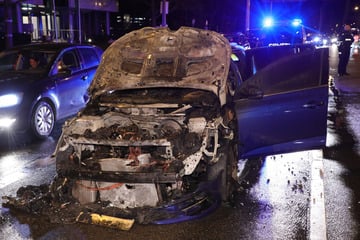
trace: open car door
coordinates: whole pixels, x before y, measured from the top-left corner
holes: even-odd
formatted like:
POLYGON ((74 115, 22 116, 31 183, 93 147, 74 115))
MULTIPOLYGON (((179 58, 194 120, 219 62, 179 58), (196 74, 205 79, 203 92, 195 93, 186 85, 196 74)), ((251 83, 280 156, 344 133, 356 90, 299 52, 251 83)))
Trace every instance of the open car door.
POLYGON ((244 80, 238 89, 235 99, 235 105, 239 130, 238 138, 239 142, 239 152, 241 158, 305 150, 324 147, 326 142, 327 120, 328 86, 329 65, 328 60, 328 48, 317 49, 311 45, 269 47, 246 50, 242 73, 244 80))

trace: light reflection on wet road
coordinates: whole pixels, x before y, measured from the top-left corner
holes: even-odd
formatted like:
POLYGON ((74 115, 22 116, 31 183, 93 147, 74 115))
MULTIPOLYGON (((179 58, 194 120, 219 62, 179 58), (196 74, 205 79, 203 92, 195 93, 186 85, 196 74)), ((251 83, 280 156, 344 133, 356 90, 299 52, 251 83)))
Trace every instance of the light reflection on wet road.
POLYGON ((358 154, 360 155, 360 107, 360 95, 358 94, 349 94, 344 98, 343 99, 344 103, 344 107, 346 110, 348 114, 347 115, 347 123, 349 126, 355 139, 355 148, 358 154))
POLYGON ((335 121, 328 133, 328 139, 338 139, 335 141, 328 141, 328 147, 325 151, 324 165, 325 173, 324 185, 326 196, 325 195, 326 205, 326 215, 328 231, 328 239, 359 239, 360 209, 360 194, 359 190, 360 178, 360 151, 359 147, 360 121, 360 94, 342 94, 340 102, 336 103, 337 111, 333 111, 332 119, 335 121))
MULTIPOLYGON (((334 98, 330 98, 329 107, 329 118, 331 121, 328 130, 328 138, 327 147, 324 152, 324 164, 325 176, 324 181, 326 208, 326 220, 328 232, 328 240, 349 239, 360 239, 359 225, 360 221, 360 151, 359 147, 360 133, 360 93, 344 93, 340 92, 340 96, 336 102, 334 98)), ((348 71, 354 76, 360 77, 359 56, 353 55, 350 59, 348 67, 348 71)), ((336 47, 330 47, 330 74, 335 77, 337 69, 337 54, 336 47)))
POLYGON ((309 171, 312 158, 312 152, 299 152, 295 153, 271 156, 267 157, 260 172, 260 177, 258 183, 252 187, 249 193, 257 201, 265 203, 265 217, 263 214, 257 225, 259 226, 255 232, 260 233, 255 239, 264 239, 265 235, 271 239, 305 239, 308 231, 307 227, 309 214, 308 209, 310 194, 310 184, 309 171))
POLYGON ((2 176, 0 180, 0 188, 3 188, 21 179, 26 176, 26 173, 22 171, 23 167, 23 166, 20 160, 13 155, 11 155, 4 157, 1 162, 0 169, 0 171, 2 176))

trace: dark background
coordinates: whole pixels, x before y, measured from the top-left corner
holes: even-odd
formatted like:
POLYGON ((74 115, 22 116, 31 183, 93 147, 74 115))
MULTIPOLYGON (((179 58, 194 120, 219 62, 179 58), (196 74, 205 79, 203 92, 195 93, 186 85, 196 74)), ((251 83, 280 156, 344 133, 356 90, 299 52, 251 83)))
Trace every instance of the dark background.
MULTIPOLYGON (((355 0, 249 0, 250 4, 250 28, 259 28, 265 16, 272 15, 278 18, 301 18, 307 27, 318 30, 322 32, 332 32, 345 23, 351 23, 358 24, 359 20, 359 13, 353 10, 354 6, 360 2, 355 0)), ((169 13, 167 17, 168 26, 175 29, 182 25, 199 27, 204 28, 207 19, 209 29, 224 32, 245 31, 245 26, 246 6, 247 0, 180 0, 169 0, 169 13), (195 23, 193 25, 193 19, 195 19, 195 23)), ((151 0, 147 1, 141 0, 120 0, 119 5, 119 9, 120 13, 127 13, 133 15, 144 16, 156 21, 158 26, 161 22, 161 16, 159 12, 160 0, 151 0)))

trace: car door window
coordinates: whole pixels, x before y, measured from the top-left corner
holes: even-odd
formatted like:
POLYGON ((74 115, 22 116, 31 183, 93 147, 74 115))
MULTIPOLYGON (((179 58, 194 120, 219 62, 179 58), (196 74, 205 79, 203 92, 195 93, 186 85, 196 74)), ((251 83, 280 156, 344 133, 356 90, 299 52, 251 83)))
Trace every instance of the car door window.
POLYGON ((54 74, 56 74, 59 72, 64 71, 67 69, 74 71, 80 70, 79 58, 78 60, 78 58, 75 50, 69 50, 65 52, 58 58, 54 71, 54 74))
POLYGON ((262 49, 262 51, 259 49, 247 52, 247 62, 245 78, 246 80, 242 86, 240 92, 246 96, 251 95, 250 91, 254 91, 254 89, 261 91, 264 95, 275 94, 323 85, 328 82, 326 72, 320 71, 320 69, 327 69, 326 62, 322 60, 327 54, 327 49, 315 49, 306 45, 300 48, 290 46, 275 48, 270 48, 267 50, 262 49))
POLYGON ((83 59, 83 62, 84 66, 86 69, 98 66, 100 61, 99 57, 98 57, 96 52, 93 48, 89 48, 83 47, 84 48, 79 48, 79 51, 83 59))

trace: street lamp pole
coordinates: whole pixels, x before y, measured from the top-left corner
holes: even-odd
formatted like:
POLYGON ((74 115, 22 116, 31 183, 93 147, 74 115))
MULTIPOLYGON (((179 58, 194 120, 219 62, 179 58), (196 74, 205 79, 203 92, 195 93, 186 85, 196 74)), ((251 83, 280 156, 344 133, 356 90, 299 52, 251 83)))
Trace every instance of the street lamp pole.
POLYGON ((162 21, 162 25, 163 27, 167 26, 166 20, 166 16, 168 8, 167 4, 169 3, 165 0, 162 0, 161 5, 162 21))
POLYGON ((58 33, 57 24, 56 15, 56 11, 55 0, 53 0, 52 3, 53 7, 52 5, 53 9, 53 23, 55 35, 55 41, 58 41, 58 33))
POLYGON ((82 32, 81 17, 80 1, 81 0, 76 0, 75 2, 76 6, 75 7, 77 12, 78 28, 78 42, 81 43, 82 43, 82 32))
POLYGON ((11 4, 11 0, 5 0, 5 19, 6 25, 5 23, 6 31, 6 38, 5 36, 6 42, 6 48, 11 48, 13 45, 13 26, 12 13, 11 4))
POLYGON ((250 29, 250 14, 251 0, 247 0, 246 3, 246 13, 245 28, 245 32, 248 32, 250 29))

